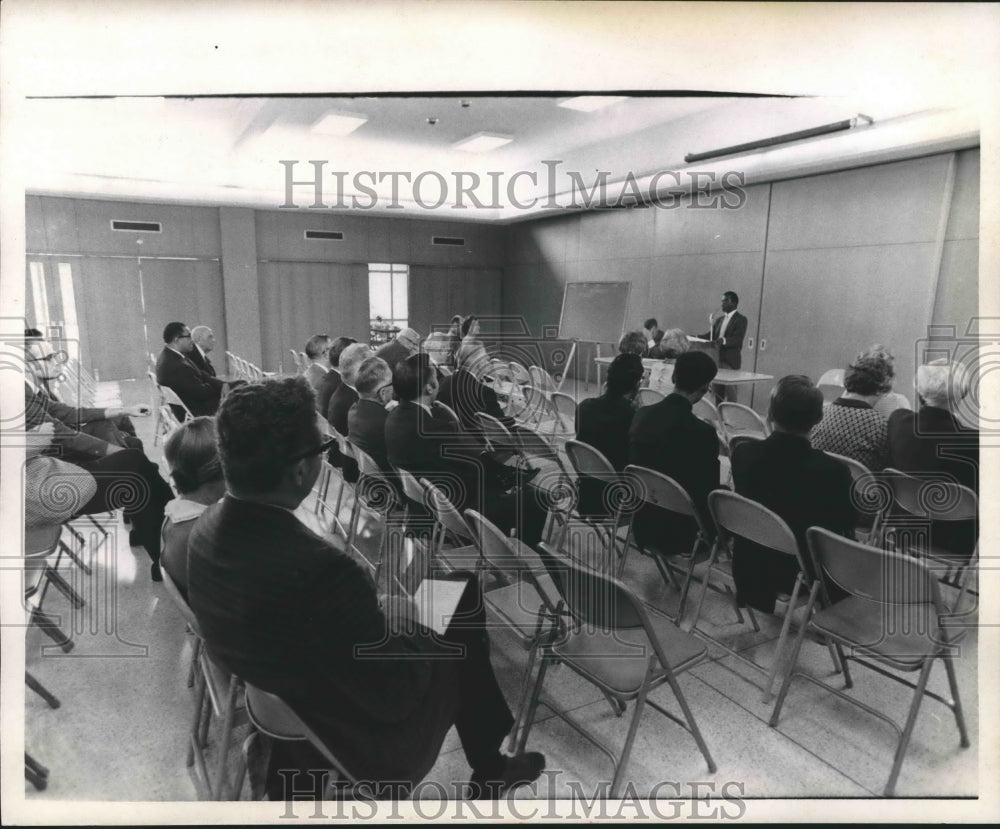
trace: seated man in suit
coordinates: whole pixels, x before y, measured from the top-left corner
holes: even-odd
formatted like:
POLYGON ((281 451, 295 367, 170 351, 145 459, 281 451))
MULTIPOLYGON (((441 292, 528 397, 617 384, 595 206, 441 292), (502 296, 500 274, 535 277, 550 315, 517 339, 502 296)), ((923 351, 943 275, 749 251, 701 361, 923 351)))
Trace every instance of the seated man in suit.
POLYGON ((376 350, 375 355, 381 358, 389 365, 390 369, 394 369, 397 363, 419 350, 421 338, 418 332, 411 328, 403 328, 393 340, 381 346, 376 350))
POLYGON ((217 377, 217 372, 208 355, 215 348, 216 340, 213 330, 207 326, 200 325, 191 328, 191 337, 193 346, 187 354, 188 359, 203 372, 213 377, 217 377))
POLYGON ((321 380, 330 370, 329 354, 331 345, 331 338, 325 334, 315 334, 305 343, 305 354, 310 363, 304 371, 304 375, 314 391, 318 390, 321 380))
POLYGON ((329 423, 341 434, 346 436, 349 430, 348 415, 350 409, 359 398, 355 385, 358 370, 363 362, 374 354, 368 345, 360 343, 355 343, 346 347, 339 357, 339 369, 341 376, 341 382, 331 397, 326 416, 329 423))
POLYGON ((649 356, 653 356, 652 353, 655 348, 658 347, 665 333, 660 329, 656 318, 648 318, 643 325, 643 332, 646 338, 646 351, 649 356))
MULTIPOLYGON (((298 521, 292 512, 313 489, 325 445, 316 426, 313 392, 301 376, 236 389, 224 402, 218 417, 218 443, 228 491, 222 501, 208 508, 196 522, 189 539, 189 599, 209 651, 226 668, 256 686, 281 697, 328 744, 355 778, 391 787, 412 788, 435 763, 446 734, 455 725, 472 772, 472 796, 500 796, 504 791, 537 778, 544 767, 544 756, 532 752, 508 758, 499 752, 504 736, 514 722, 489 660, 489 642, 476 577, 468 575, 460 622, 453 622, 443 637, 416 622, 415 608, 404 598, 380 600, 368 574, 337 543, 317 536, 298 521)), ((329 769, 329 763, 307 743, 277 741, 272 749, 267 790, 272 799, 291 799, 280 769, 329 769)), ((322 796, 317 774, 294 779, 297 793, 311 782, 322 796)), ((400 788, 376 793, 400 797, 400 788)))
POLYGON ((496 393, 479 379, 480 373, 490 364, 484 348, 479 350, 469 349, 461 351, 457 358, 457 365, 452 374, 445 377, 441 381, 436 399, 456 412, 462 424, 463 430, 472 435, 481 436, 482 432, 476 414, 480 412, 493 416, 509 429, 515 423, 514 419, 504 414, 500 406, 496 393))
POLYGON ((160 528, 163 522, 165 504, 173 498, 172 490, 160 475, 157 466, 146 457, 140 446, 131 445, 114 424, 114 419, 123 415, 149 415, 149 407, 139 406, 127 408, 74 408, 53 400, 32 382, 29 371, 25 384, 25 429, 32 430, 50 423, 52 435, 51 444, 44 452, 81 467, 92 475, 97 485, 96 492, 80 513, 93 514, 121 509, 134 528, 135 542, 144 546, 151 560, 151 575, 154 581, 160 581, 160 528))
POLYGON ((330 368, 321 378, 315 390, 317 411, 325 417, 329 412, 330 400, 342 381, 339 363, 341 355, 347 347, 357 342, 354 338, 346 337, 338 337, 331 343, 328 355, 328 360, 330 368))
POLYGON ((439 486, 460 511, 471 508, 483 514, 505 532, 514 529, 521 540, 534 545, 540 540, 546 517, 542 495, 528 484, 506 492, 496 473, 496 460, 482 457, 481 447, 475 437, 459 432, 449 418, 441 416, 431 408, 438 391, 437 373, 427 354, 416 354, 397 364, 392 383, 399 403, 387 416, 385 428, 387 456, 391 465, 404 469, 439 486))
POLYGON ((359 367, 355 386, 360 398, 351 408, 348 415, 348 437, 353 444, 368 454, 385 473, 391 471, 386 452, 385 437, 386 405, 393 397, 392 372, 388 364, 376 355, 365 360, 359 367))
MULTIPOLYGON (((198 368, 190 357, 195 347, 191 332, 183 322, 170 322, 164 327, 163 338, 165 345, 156 362, 156 380, 159 385, 171 388, 183 402, 194 416, 214 415, 218 408, 222 392, 225 385, 224 381, 198 368)), ((171 406, 178 420, 182 420, 187 416, 180 407, 171 406)))
POLYGON ((628 463, 629 449, 629 432, 636 413, 635 400, 644 371, 641 358, 633 354, 618 354, 607 369, 604 391, 600 396, 583 400, 578 404, 576 414, 576 439, 589 445, 601 452, 618 471, 623 470, 628 463))
MULTIPOLYGON (((708 493, 718 487, 720 475, 718 437, 713 427, 693 414, 692 408, 708 391, 718 370, 713 359, 705 352, 687 352, 678 356, 672 375, 674 391, 659 402, 639 409, 633 420, 629 436, 629 459, 631 463, 652 469, 669 477, 682 486, 709 527, 712 523, 707 510, 708 493)), ((694 544, 697 529, 693 521, 660 510, 656 507, 646 506, 634 517, 633 526, 636 542, 648 549, 689 552, 694 544)))
MULTIPOLYGON (((823 417, 823 395, 806 376, 792 375, 779 379, 772 392, 768 417, 773 431, 766 440, 740 443, 732 454, 732 472, 736 492, 760 503, 780 516, 794 533, 807 560, 805 533, 808 527, 818 526, 853 539, 857 516, 852 500, 852 476, 846 465, 810 445, 809 432, 823 417)), ((796 558, 763 548, 749 541, 737 539, 734 545, 732 569, 739 603, 773 614, 776 595, 792 591, 798 570, 796 558)), ((842 598, 844 594, 834 584, 827 584, 831 599, 842 598)))

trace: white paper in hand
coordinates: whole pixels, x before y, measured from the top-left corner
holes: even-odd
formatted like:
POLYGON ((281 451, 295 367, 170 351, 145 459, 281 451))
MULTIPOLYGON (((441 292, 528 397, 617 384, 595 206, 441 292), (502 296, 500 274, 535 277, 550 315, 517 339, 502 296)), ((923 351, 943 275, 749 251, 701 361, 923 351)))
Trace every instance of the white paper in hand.
POLYGON ((419 622, 439 634, 444 635, 468 583, 465 579, 424 579, 411 598, 418 608, 419 622))

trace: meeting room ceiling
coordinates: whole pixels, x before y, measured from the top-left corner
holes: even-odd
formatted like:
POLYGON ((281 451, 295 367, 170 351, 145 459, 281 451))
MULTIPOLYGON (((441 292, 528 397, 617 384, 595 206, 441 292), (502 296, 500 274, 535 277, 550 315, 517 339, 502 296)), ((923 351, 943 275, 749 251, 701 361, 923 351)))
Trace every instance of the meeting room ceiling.
POLYGON ((294 180, 291 202, 306 210, 314 199, 312 160, 321 163, 324 209, 367 209, 384 214, 472 221, 513 221, 537 215, 544 200, 565 195, 575 179, 587 189, 606 176, 612 201, 631 176, 644 184, 659 172, 691 170, 684 156, 855 119, 853 130, 716 160, 703 167, 716 175, 735 168, 758 180, 814 172, 830 157, 858 165, 885 161, 887 148, 910 148, 911 154, 979 142, 978 112, 971 109, 983 46, 969 41, 976 22, 957 18, 948 30, 939 10, 912 10, 903 19, 889 8, 838 31, 822 7, 807 16, 793 9, 798 40, 776 27, 761 27, 754 39, 737 36, 757 19, 743 7, 725 7, 736 27, 721 28, 694 9, 687 36, 678 36, 679 17, 654 4, 543 4, 487 5, 466 16, 453 4, 423 4, 418 28, 434 61, 401 63, 398 49, 417 20, 399 21, 393 36, 370 27, 365 5, 307 8, 292 40, 276 46, 264 21, 239 18, 245 53, 219 64, 198 55, 242 47, 219 36, 234 29, 221 15, 217 26, 188 27, 162 9, 163 19, 118 37, 113 19, 79 39, 68 29, 48 27, 42 49, 24 55, 14 152, 27 193, 275 208, 287 204, 286 180, 294 180), (323 23, 343 25, 350 18, 358 36, 323 52, 323 23), (476 60, 484 31, 507 44, 501 64, 476 60), (612 95, 605 106, 591 110, 565 107, 572 98, 612 95), (886 50, 883 35, 891 30, 908 49, 886 50), (334 67, 334 75, 294 70, 300 66, 334 67), (464 184, 473 210, 456 208, 464 184), (114 51, 101 49, 102 38, 114 39, 114 51), (385 93, 416 88, 447 92, 385 93), (591 10, 600 27, 581 17, 591 10), (519 13, 500 17, 501 7, 519 13), (366 94, 329 94, 330 89, 366 94))

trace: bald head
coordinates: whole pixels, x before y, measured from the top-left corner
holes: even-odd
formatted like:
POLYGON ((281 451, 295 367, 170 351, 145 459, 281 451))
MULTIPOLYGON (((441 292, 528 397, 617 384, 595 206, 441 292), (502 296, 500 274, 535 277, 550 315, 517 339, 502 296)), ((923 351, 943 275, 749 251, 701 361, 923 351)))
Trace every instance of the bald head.
POLYGON ((206 354, 214 349, 216 341, 214 333, 208 326, 200 325, 191 329, 191 336, 194 343, 206 354))

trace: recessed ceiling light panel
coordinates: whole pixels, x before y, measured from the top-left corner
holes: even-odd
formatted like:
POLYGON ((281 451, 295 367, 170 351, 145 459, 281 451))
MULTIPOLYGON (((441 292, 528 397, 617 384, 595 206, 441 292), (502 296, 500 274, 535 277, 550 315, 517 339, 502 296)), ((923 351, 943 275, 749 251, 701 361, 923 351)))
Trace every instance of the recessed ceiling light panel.
POLYGON ((354 114, 332 112, 325 115, 313 125, 312 131, 320 134, 334 136, 346 136, 362 126, 368 120, 365 116, 354 114))
POLYGON ((490 133, 481 132, 460 141, 453 145, 454 149, 462 150, 468 152, 472 152, 483 153, 492 151, 513 141, 513 137, 509 136, 490 133))
POLYGON ((594 112, 620 102, 628 99, 628 96, 578 96, 558 103, 558 106, 582 112, 594 112))

